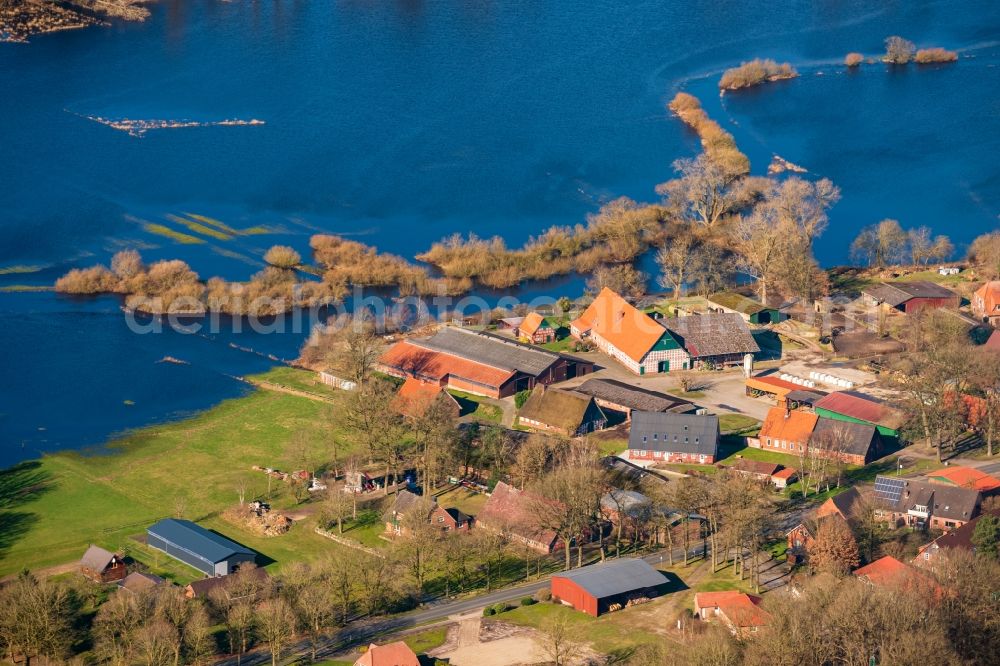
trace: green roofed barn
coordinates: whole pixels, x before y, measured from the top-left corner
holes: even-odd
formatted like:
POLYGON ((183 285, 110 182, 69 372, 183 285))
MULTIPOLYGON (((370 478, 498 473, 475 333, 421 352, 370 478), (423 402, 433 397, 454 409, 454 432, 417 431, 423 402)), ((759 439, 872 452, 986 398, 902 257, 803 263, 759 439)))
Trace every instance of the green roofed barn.
POLYGON ((734 292, 720 292, 707 297, 708 301, 715 311, 738 314, 747 322, 755 324, 762 324, 777 323, 785 320, 788 317, 777 309, 769 307, 744 295, 734 292))
POLYGON ((209 576, 224 576, 233 573, 242 563, 255 562, 255 552, 223 536, 210 531, 190 521, 175 519, 164 519, 147 529, 147 545, 163 552, 209 576))

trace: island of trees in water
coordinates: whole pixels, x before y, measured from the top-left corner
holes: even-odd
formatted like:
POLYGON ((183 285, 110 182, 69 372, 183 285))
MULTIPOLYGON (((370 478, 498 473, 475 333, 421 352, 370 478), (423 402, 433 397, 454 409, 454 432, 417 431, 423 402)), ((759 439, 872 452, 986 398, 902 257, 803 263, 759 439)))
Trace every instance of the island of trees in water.
MULTIPOLYGON (((639 257, 655 250, 661 285, 679 295, 686 287, 702 292, 725 288, 741 278, 753 280, 762 301, 774 296, 812 298, 828 293, 827 277, 814 258, 813 245, 828 225, 827 211, 840 199, 840 190, 828 179, 813 181, 794 176, 783 178, 750 176, 750 162, 729 132, 707 114, 696 97, 680 91, 667 107, 700 138, 701 154, 673 162, 674 177, 655 188, 660 200, 646 205, 625 197, 608 202, 578 226, 553 226, 516 248, 509 248, 503 238, 453 234, 415 256, 419 263, 337 235, 319 234, 310 239, 313 263, 306 265, 296 251, 279 246, 268 251, 267 266, 244 283, 214 278, 204 281, 181 260, 161 261, 146 267, 137 252, 128 249, 115 256, 110 269, 103 266, 72 270, 55 284, 60 293, 123 293, 128 308, 153 313, 202 313, 207 311, 264 315, 339 301, 354 287, 388 288, 403 296, 462 295, 477 287, 503 289, 573 273, 588 275, 588 292, 608 286, 622 293, 641 294, 649 278, 635 267, 639 257)), ((948 260, 955 250, 947 236, 935 236, 925 227, 904 231, 897 221, 885 220, 865 230, 852 246, 852 258, 876 263, 908 257, 918 264, 948 260)), ((727 71, 719 83, 724 90, 797 75, 791 66, 758 59, 727 71)), ((955 54, 939 49, 920 49, 901 37, 889 37, 884 61, 893 63, 947 61, 955 54)), ((853 52, 845 61, 852 66, 863 61, 864 56, 853 52)), ((989 235, 977 242, 980 248, 994 242, 989 235)))

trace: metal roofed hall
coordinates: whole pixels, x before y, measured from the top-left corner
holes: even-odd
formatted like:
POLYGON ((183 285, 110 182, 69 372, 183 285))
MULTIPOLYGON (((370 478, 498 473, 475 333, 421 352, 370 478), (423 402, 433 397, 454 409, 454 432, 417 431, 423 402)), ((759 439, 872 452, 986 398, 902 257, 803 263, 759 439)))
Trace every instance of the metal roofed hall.
POLYGON ((864 288, 863 292, 873 298, 894 307, 914 298, 954 298, 955 293, 937 284, 927 281, 908 281, 906 282, 881 283, 864 288))
POLYGON ((613 379, 589 379, 573 389, 577 392, 592 396, 596 399, 640 411, 660 412, 679 409, 688 410, 693 407, 692 402, 665 394, 638 387, 613 379))
POLYGON ((251 550, 221 535, 212 532, 190 521, 177 519, 163 519, 147 529, 147 544, 209 575, 228 575, 241 562, 253 562, 256 554, 251 550))
POLYGON ((515 370, 536 376, 541 374, 558 359, 561 355, 487 333, 445 326, 428 339, 409 339, 412 344, 432 350, 451 354, 499 368, 515 370))
POLYGON ((627 593, 639 589, 657 587, 667 582, 667 578, 642 559, 618 559, 555 574, 553 578, 564 578, 570 580, 595 598, 600 599, 627 593))

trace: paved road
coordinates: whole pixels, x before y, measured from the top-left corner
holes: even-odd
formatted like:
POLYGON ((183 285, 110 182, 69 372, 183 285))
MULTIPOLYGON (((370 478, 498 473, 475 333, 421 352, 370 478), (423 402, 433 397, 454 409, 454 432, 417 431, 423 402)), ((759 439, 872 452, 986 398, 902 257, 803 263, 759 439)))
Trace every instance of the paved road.
MULTIPOLYGON (((350 624, 335 636, 323 641, 319 656, 325 658, 341 653, 355 645, 363 645, 383 636, 387 636, 421 625, 428 625, 445 621, 454 616, 466 614, 501 602, 516 600, 530 595, 550 584, 547 578, 465 599, 435 601, 408 613, 370 621, 360 621, 350 624)), ((270 662, 270 653, 265 650, 258 650, 243 656, 239 666, 260 666, 270 662)), ((641 558, 654 565, 668 560, 666 551, 658 551, 641 558)), ((308 651, 308 645, 303 640, 291 648, 289 654, 301 654, 308 651)), ((216 666, 236 666, 236 658, 228 658, 216 662, 216 666)), ((674 551, 675 562, 683 559, 683 547, 674 551)), ((699 542, 691 551, 692 555, 701 555, 702 546, 699 542)), ((290 657, 285 661, 294 661, 290 657)))

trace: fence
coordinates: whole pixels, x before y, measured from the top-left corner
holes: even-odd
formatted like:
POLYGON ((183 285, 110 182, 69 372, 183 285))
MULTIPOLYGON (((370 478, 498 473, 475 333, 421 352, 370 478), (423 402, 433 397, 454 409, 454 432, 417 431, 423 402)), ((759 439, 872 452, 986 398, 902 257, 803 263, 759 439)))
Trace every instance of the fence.
POLYGON ((322 383, 339 389, 351 391, 358 389, 357 383, 343 379, 326 372, 319 372, 319 377, 322 383))
POLYGON ((367 547, 351 539, 343 537, 339 535, 324 529, 316 527, 315 532, 324 537, 332 540, 340 544, 366 553, 373 556, 383 559, 385 558, 385 554, 375 549, 367 547))

